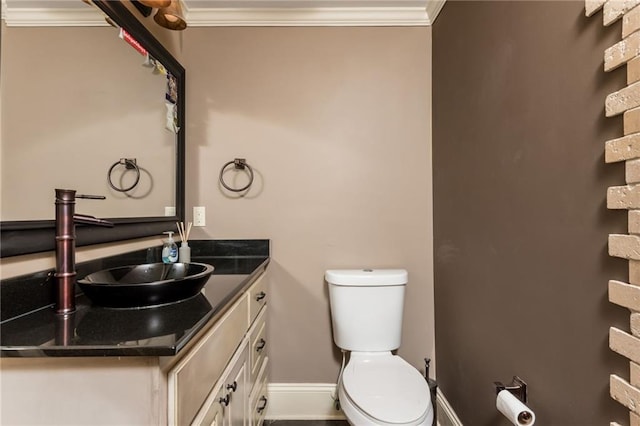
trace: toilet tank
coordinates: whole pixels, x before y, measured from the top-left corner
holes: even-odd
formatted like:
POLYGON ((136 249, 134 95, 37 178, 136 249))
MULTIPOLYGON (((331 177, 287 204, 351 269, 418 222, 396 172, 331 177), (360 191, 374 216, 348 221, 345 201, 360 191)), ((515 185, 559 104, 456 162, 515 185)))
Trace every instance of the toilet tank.
POLYGON ((324 274, 329 287, 329 292, 334 341, 339 348, 351 351, 368 351, 373 352, 394 350, 400 346, 401 338, 405 288, 408 280, 408 272, 403 269, 363 269, 359 270, 329 270, 324 274))

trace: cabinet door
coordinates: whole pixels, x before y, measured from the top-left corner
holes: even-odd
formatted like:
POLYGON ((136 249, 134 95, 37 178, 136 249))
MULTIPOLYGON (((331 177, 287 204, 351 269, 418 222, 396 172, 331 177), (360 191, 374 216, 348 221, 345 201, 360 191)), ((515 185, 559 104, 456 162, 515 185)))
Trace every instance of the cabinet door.
POLYGON ((255 283, 248 289, 250 307, 249 308, 249 325, 253 322, 262 308, 267 304, 267 282, 265 273, 255 281, 255 283))
POLYGON ((266 308, 264 308, 254 323, 250 333, 250 372, 249 381, 252 387, 256 380, 263 361, 266 355, 267 350, 266 331, 266 308))
POLYGON ((265 357, 259 372, 258 378, 254 386, 250 399, 249 411, 248 415, 250 420, 249 426, 263 426, 268 401, 267 396, 268 370, 268 365, 269 361, 268 357, 265 357))
POLYGON ((248 409, 247 404, 248 397, 247 384, 248 346, 245 339, 243 343, 236 353, 213 390, 207 398, 204 405, 200 411, 196 416, 192 425, 197 426, 241 426, 248 425, 247 414, 248 409))
POLYGON ((246 380, 247 372, 247 356, 243 356, 239 360, 229 376, 229 382, 224 385, 229 393, 229 404, 227 412, 225 414, 228 418, 228 425, 233 426, 243 426, 249 423, 246 421, 247 413, 247 401, 248 397, 246 380))
POLYGON ((204 415, 197 416, 193 424, 195 426, 222 426, 226 425, 224 421, 225 411, 224 401, 227 395, 226 389, 219 387, 210 405, 208 406, 204 415))

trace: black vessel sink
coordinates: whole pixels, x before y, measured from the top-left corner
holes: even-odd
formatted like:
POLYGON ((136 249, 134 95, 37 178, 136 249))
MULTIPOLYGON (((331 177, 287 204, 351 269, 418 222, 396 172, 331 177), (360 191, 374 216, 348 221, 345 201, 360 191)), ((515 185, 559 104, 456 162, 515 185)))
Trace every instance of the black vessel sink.
POLYGON ((96 305, 115 308, 135 308, 153 306, 176 302, 197 295, 206 283, 215 268, 211 265, 200 263, 175 263, 171 264, 153 263, 112 268, 92 273, 77 281, 78 285, 90 300, 96 305))

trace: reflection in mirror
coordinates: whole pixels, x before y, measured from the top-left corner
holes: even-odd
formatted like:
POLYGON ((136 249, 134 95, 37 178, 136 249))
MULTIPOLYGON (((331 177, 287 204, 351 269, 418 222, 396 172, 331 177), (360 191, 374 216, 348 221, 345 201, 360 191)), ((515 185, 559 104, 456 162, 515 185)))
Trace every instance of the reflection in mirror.
POLYGON ((97 203, 78 203, 77 212, 113 220, 116 226, 111 230, 77 227, 77 244, 84 245, 155 235, 175 227, 175 221, 184 219, 184 69, 121 2, 94 0, 95 4, 139 43, 162 67, 149 66, 148 58, 119 37, 119 29, 111 27, 3 28, 2 47, 2 150, 1 257, 52 250, 54 246, 54 188, 74 189, 81 193, 106 195, 109 201, 97 203), (168 80, 163 70, 173 77, 173 95, 177 96, 176 106, 166 102, 168 80), (132 186, 138 178, 138 184, 129 191, 120 191, 132 186), (107 175, 111 168, 111 185, 107 175), (134 163, 138 168, 126 168, 134 163))
POLYGON ((106 218, 152 216, 165 216, 165 207, 175 207, 176 134, 165 126, 167 77, 151 64, 146 64, 146 58, 119 37, 119 30, 113 27, 73 28, 19 28, 19 37, 12 38, 2 51, 7 65, 2 69, 10 83, 3 88, 3 103, 2 168, 3 172, 1 216, 3 221, 30 220, 51 220, 55 216, 52 202, 55 188, 73 188, 82 193, 106 195, 105 202, 84 204, 78 209, 83 213, 106 218), (138 182, 129 192, 117 191, 109 185, 108 170, 114 187, 124 189, 132 187, 137 177, 137 171, 118 164, 121 158, 135 159, 140 171, 138 182), (37 77, 24 70, 38 70, 37 77))

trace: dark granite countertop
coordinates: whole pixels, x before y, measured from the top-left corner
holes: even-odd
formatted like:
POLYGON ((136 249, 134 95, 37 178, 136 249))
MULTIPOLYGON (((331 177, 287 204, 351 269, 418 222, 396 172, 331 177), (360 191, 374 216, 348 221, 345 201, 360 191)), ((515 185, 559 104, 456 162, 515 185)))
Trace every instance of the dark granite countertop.
MULTIPOLYGON (((113 309, 94 306, 81 292, 77 297, 75 314, 66 316, 56 315, 51 304, 5 320, 0 325, 0 356, 5 357, 131 356, 174 356, 216 315, 237 298, 240 294, 267 266, 269 259, 267 240, 242 240, 245 245, 239 249, 237 243, 234 250, 225 250, 211 242, 192 242, 192 261, 211 264, 216 268, 201 293, 186 300, 162 306, 137 309, 113 309), (246 241, 259 241, 267 251, 246 245, 246 241)), ((111 259, 106 263, 110 265, 131 262, 132 257, 140 255, 141 251, 111 259)), ((155 249, 144 250, 147 260, 156 256, 155 249)))

